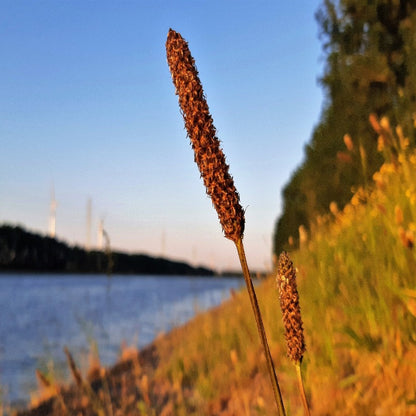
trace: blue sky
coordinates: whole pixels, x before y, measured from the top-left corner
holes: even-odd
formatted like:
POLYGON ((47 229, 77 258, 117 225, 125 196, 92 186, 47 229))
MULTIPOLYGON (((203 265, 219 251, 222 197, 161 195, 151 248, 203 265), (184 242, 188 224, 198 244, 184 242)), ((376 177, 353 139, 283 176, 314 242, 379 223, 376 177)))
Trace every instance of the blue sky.
POLYGON ((320 4, 318 0, 278 1, 189 0, 185 1, 7 1, 0 2, 0 223, 20 224, 32 230, 47 234, 52 186, 57 200, 56 235, 61 240, 82 245, 86 243, 87 201, 91 199, 92 243, 96 242, 98 222, 102 218, 114 249, 160 255, 220 269, 238 267, 238 260, 233 243, 223 237, 217 217, 201 181, 183 124, 166 60, 165 41, 170 26, 186 39, 194 57, 219 137, 246 214, 245 244, 249 265, 252 269, 270 268, 273 227, 281 209, 281 190, 303 158, 303 148, 320 117, 323 95, 317 81, 322 72, 322 51, 314 14, 320 4))

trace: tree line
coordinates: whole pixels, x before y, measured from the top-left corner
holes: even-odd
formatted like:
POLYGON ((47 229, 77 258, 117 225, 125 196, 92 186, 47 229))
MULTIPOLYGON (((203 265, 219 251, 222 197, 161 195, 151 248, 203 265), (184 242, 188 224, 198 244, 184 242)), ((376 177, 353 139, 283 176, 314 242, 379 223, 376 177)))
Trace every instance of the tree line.
POLYGON ((415 144, 416 100, 416 0, 325 0, 316 13, 325 60, 324 72, 319 81, 324 91, 324 103, 320 119, 305 149, 304 160, 294 172, 282 192, 283 202, 282 213, 276 222, 274 234, 274 253, 278 253, 290 243, 296 247, 299 242, 299 227, 308 230, 316 216, 328 213, 330 204, 334 201, 340 209, 350 200, 353 191, 370 183, 372 175, 381 166, 382 158, 377 149, 378 135, 369 122, 369 117, 388 117, 392 125, 400 125, 411 144, 415 144))
POLYGON ((0 229, 0 272, 11 271, 70 273, 144 274, 175 275, 188 275, 207 276, 215 274, 211 270, 201 267, 193 267, 186 263, 174 261, 163 258, 157 258, 142 254, 128 254, 107 249, 103 251, 95 250, 87 251, 80 247, 69 245, 56 239, 30 232, 18 226, 2 225, 0 229))

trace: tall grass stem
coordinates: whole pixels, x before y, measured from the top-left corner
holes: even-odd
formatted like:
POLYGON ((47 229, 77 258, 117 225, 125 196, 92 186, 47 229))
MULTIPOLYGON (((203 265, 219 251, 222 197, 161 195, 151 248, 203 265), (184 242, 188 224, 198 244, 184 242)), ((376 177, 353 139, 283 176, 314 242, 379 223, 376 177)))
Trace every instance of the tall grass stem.
POLYGON ((269 372, 279 416, 286 416, 285 410, 280 389, 277 378, 266 335, 257 298, 250 274, 247 262, 242 239, 241 238, 235 242, 241 266, 246 284, 250 299, 258 330, 260 336, 266 359, 268 371, 269 372))
POLYGON ((295 364, 298 382, 299 390, 301 396, 302 402, 304 409, 304 415, 307 416, 311 416, 310 411, 305 392, 302 375, 301 372, 301 363, 299 362, 295 364))

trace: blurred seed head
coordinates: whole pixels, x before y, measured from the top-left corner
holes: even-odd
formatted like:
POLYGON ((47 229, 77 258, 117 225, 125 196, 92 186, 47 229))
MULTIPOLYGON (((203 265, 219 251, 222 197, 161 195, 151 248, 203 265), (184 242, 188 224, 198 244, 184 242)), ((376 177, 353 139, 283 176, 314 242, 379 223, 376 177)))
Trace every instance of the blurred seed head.
POLYGON ((296 363, 300 363, 306 348, 305 347, 304 335, 299 302, 299 297, 297 289, 296 274, 293 264, 286 252, 282 252, 279 258, 279 262, 277 280, 277 284, 279 292, 280 303, 285 331, 285 335, 287 346, 287 353, 290 359, 296 363))

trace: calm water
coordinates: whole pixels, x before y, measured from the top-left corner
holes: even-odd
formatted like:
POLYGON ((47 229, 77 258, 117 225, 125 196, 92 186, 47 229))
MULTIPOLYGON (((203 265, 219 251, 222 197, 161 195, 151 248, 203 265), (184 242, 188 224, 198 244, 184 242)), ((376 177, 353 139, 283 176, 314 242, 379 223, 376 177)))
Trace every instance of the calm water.
POLYGON ((79 363, 86 359, 92 340, 97 343, 102 364, 109 365, 116 361, 122 341, 142 347, 152 341, 157 334, 185 322, 194 316, 196 312, 214 306, 229 297, 230 288, 239 288, 243 282, 239 279, 227 278, 172 277, 116 276, 109 278, 105 276, 57 275, 34 275, 28 274, 14 275, 0 274, 0 382, 3 392, 3 398, 10 402, 27 400, 31 391, 36 387, 35 368, 45 369, 52 360, 56 372, 63 371, 65 360, 62 346, 67 345, 79 363))

